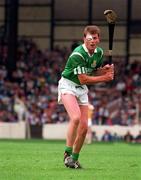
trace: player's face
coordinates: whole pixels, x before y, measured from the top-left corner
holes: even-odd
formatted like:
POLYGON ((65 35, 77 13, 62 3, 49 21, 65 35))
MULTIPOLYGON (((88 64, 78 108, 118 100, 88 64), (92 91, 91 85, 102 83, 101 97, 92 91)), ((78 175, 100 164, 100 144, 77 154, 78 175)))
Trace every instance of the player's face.
POLYGON ((87 48, 90 53, 93 53, 96 47, 100 40, 98 34, 87 34, 85 38, 84 36, 84 42, 87 48))

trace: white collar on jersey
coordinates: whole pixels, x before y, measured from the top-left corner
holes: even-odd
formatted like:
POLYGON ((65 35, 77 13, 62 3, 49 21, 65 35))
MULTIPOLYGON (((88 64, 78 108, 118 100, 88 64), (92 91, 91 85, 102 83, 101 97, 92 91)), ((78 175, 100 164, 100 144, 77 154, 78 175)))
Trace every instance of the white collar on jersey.
MULTIPOLYGON (((82 44, 82 45, 84 49, 89 55, 90 57, 91 55, 89 53, 87 48, 85 44, 82 44)), ((97 53, 97 47, 94 52, 95 53, 97 53)))

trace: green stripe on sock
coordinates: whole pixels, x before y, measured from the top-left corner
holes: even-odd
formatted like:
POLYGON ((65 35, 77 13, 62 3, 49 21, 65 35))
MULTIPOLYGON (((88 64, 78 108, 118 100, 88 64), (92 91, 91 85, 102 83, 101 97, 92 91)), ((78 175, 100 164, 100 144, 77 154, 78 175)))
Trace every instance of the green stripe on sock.
POLYGON ((67 147, 66 145, 65 152, 67 152, 70 156, 72 153, 72 147, 67 147))
POLYGON ((77 153, 72 153, 72 156, 73 160, 77 161, 79 157, 79 154, 77 153))

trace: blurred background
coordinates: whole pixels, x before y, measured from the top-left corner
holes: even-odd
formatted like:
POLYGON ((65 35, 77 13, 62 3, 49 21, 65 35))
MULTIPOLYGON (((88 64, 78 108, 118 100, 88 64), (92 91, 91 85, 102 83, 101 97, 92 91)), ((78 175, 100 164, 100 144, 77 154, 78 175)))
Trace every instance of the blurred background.
POLYGON ((115 140, 120 140, 141 142, 141 12, 140 14, 141 1, 135 0, 86 0, 82 2, 81 0, 73 0, 69 1, 63 0, 0 0, 0 138, 19 138, 23 139, 28 138, 61 139, 65 139, 66 128, 68 121, 68 117, 63 106, 57 104, 57 85, 68 56, 74 47, 82 43, 82 36, 84 27, 89 24, 98 25, 101 29, 101 41, 100 45, 104 50, 105 55, 104 62, 106 65, 108 58, 107 54, 108 48, 108 28, 106 20, 103 14, 104 10, 111 9, 117 13, 118 17, 115 28, 113 48, 113 61, 115 65, 116 74, 113 83, 100 83, 89 87, 90 91, 89 96, 90 101, 95 110, 91 113, 92 125, 91 129, 93 140, 104 140, 108 141, 115 140))

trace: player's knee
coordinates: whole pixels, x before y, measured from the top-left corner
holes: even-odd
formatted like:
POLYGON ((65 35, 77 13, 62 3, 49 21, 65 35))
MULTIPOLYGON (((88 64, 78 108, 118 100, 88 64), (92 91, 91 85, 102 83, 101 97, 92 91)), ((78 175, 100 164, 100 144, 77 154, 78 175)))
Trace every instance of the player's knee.
POLYGON ((78 115, 73 115, 71 119, 73 124, 75 125, 73 126, 78 126, 80 120, 80 116, 78 115))

